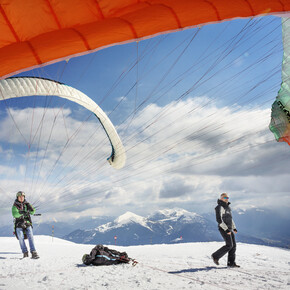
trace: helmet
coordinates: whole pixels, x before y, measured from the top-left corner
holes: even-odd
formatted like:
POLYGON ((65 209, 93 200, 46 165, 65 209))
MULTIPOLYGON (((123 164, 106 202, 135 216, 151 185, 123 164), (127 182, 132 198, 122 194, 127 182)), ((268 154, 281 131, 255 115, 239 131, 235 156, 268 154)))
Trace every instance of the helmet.
POLYGON ((88 254, 84 254, 82 258, 82 262, 87 265, 89 264, 88 257, 89 259, 89 255, 88 254))
POLYGON ((25 198, 25 193, 23 191, 19 191, 18 193, 17 191, 16 198, 18 198, 20 196, 24 196, 25 198))

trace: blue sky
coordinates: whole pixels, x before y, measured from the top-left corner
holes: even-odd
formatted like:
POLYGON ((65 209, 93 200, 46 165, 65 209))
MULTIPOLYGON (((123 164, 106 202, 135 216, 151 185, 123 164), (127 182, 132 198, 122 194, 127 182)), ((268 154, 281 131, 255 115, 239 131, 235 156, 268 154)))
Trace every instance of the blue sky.
POLYGON ((83 216, 102 215, 117 215, 129 210, 143 215, 154 209, 179 206, 200 213, 212 210, 220 191, 227 191, 233 195, 235 206, 245 208, 253 206, 279 207, 278 199, 273 203, 271 199, 274 193, 285 205, 289 205, 287 161, 290 157, 288 144, 277 144, 268 128, 270 109, 280 87, 282 58, 281 19, 277 17, 263 17, 254 19, 234 20, 178 32, 124 45, 117 45, 80 57, 21 73, 20 76, 45 77, 65 83, 82 91, 100 105, 115 125, 127 150, 127 167, 116 172, 104 161, 111 152, 108 140, 93 116, 89 117, 88 112, 74 104, 58 98, 26 98, 0 103, 0 117, 2 124, 0 139, 0 151, 2 162, 0 184, 5 202, 1 212, 5 216, 17 190, 27 191, 27 197, 45 213, 59 219, 83 216), (62 151, 69 137, 77 131, 80 125, 81 129, 53 170, 53 165, 62 151), (35 137, 29 150, 12 121, 11 114, 28 141, 35 137), (46 151, 48 134, 53 126, 52 138, 46 151), (45 121, 41 123, 44 108, 48 108, 45 121), (38 124, 43 124, 41 130, 37 131, 38 124))

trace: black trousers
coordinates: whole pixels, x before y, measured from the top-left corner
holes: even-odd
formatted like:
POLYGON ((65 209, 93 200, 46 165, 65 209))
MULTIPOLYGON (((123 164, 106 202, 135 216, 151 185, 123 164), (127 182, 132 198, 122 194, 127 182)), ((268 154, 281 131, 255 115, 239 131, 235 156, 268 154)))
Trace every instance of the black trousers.
POLYGON ((219 228, 219 230, 222 236, 226 243, 226 245, 222 247, 212 254, 213 257, 218 260, 222 257, 227 253, 228 253, 228 265, 231 265, 236 262, 235 261, 236 244, 235 239, 235 235, 232 231, 230 235, 226 233, 223 229, 219 228))

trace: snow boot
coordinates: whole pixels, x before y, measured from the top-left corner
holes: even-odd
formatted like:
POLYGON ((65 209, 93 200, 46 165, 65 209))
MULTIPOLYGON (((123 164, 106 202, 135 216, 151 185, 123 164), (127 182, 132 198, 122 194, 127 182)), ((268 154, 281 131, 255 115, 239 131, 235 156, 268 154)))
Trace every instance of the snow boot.
POLYGON ((239 268, 241 267, 234 262, 233 264, 228 264, 227 266, 230 268, 239 268))
POLYGON ((219 263, 218 259, 217 259, 213 257, 215 256, 211 255, 212 258, 214 263, 217 265, 219 265, 219 263))
POLYGON ((28 252, 24 252, 26 253, 23 253, 23 258, 25 258, 29 257, 28 252))
POLYGON ((36 251, 33 251, 31 252, 32 256, 31 258, 34 259, 38 259, 39 257, 36 251))

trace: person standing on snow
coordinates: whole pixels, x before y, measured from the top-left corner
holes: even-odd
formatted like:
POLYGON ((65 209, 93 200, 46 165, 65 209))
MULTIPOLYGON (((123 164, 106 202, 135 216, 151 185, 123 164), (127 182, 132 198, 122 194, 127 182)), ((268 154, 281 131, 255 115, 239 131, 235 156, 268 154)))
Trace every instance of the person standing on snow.
POLYGON ((25 192, 19 191, 16 195, 16 199, 13 205, 12 210, 12 214, 15 220, 14 221, 15 234, 20 244, 21 249, 23 253, 23 258, 28 257, 28 251, 25 242, 25 238, 28 238, 30 249, 31 254, 33 259, 39 258, 35 248, 33 236, 32 223, 30 215, 33 215, 35 212, 35 210, 25 198, 25 192))
POLYGON ((213 253, 211 257, 216 265, 219 265, 219 259, 228 253, 228 258, 227 267, 241 267, 235 263, 235 256, 236 248, 235 235, 237 231, 235 224, 233 220, 230 205, 229 198, 227 193, 222 193, 220 197, 217 202, 218 204, 215 209, 216 213, 216 219, 218 224, 218 228, 222 236, 226 243, 226 245, 220 248, 220 249, 213 253))

